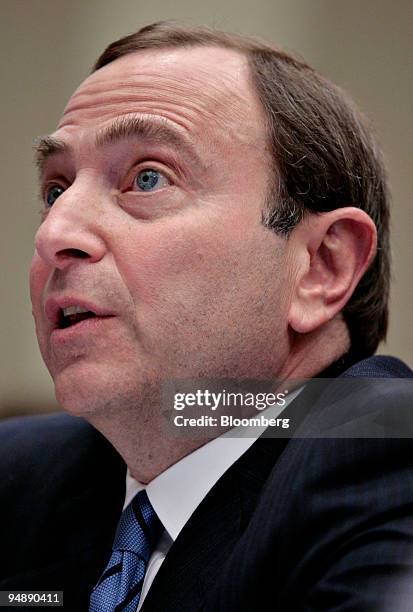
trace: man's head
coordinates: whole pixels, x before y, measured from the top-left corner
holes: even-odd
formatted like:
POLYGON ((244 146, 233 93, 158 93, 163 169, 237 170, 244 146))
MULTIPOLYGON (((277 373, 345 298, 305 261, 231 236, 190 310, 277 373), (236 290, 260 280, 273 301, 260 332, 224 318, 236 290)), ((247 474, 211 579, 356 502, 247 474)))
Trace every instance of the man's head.
MULTIPOLYGON (((155 25, 110 46, 97 62, 96 69, 71 98, 56 132, 39 146, 42 191, 47 209, 37 235, 31 278, 32 299, 41 351, 54 379, 60 403, 75 413, 92 414, 101 411, 129 414, 137 404, 150 406, 163 378, 232 377, 261 378, 312 375, 349 349, 343 310, 354 329, 368 317, 380 317, 381 332, 374 323, 353 345, 361 355, 373 352, 385 328, 386 309, 377 305, 387 286, 374 295, 362 288, 352 303, 351 296, 374 258, 376 239, 374 224, 365 209, 381 227, 381 248, 387 248, 387 213, 380 167, 355 111, 334 87, 303 64, 271 48, 239 37, 155 25), (99 315, 80 324, 60 329, 71 322, 70 306, 80 306, 99 315), (277 91, 278 107, 268 102, 277 91), (321 209, 325 214, 307 214, 321 209)), ((374 265, 373 278, 388 265, 381 251, 381 263, 374 265)))
POLYGON ((351 336, 351 353, 354 358, 362 358, 373 354, 381 341, 385 339, 388 325, 388 305, 390 277, 389 214, 389 198, 382 156, 368 124, 351 99, 339 88, 302 61, 261 40, 202 28, 183 28, 167 22, 160 22, 148 26, 109 45, 95 63, 94 71, 131 51, 151 48, 203 46, 217 45, 239 51, 247 58, 253 85, 264 109, 267 128, 268 145, 272 155, 273 169, 270 189, 267 195, 263 218, 264 224, 287 236, 306 214, 328 211, 345 206, 355 206, 367 212, 376 225, 378 237, 378 250, 375 258, 342 311, 351 336))

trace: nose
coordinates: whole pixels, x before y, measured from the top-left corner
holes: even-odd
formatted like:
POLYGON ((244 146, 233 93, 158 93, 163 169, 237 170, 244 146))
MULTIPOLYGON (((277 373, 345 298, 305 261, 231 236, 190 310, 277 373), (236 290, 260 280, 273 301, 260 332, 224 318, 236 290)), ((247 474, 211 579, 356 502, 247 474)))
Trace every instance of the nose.
POLYGON ((38 254, 43 261, 54 268, 63 269, 79 259, 85 259, 90 263, 96 262, 103 258, 106 251, 106 246, 102 236, 98 221, 99 215, 92 201, 94 198, 85 198, 85 193, 80 192, 73 185, 61 194, 55 202, 40 226, 35 237, 35 246, 38 254))

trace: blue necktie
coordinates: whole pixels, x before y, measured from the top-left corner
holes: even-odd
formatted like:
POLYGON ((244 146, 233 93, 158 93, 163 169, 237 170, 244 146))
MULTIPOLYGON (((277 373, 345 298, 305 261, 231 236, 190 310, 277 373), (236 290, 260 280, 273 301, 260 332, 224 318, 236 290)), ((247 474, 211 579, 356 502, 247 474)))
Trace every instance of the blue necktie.
POLYGON ((149 501, 146 491, 142 490, 135 497, 122 513, 115 536, 111 557, 105 570, 92 592, 90 600, 90 612, 135 612, 140 598, 147 565, 151 553, 163 529, 162 524, 156 514, 149 501))

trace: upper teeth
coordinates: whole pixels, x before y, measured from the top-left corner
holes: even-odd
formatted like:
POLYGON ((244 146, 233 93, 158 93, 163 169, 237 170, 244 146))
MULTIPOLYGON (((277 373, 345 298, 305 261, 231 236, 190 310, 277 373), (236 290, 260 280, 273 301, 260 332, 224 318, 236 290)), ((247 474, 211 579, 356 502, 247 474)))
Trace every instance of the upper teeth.
POLYGON ((71 306, 63 309, 63 314, 65 317, 71 315, 79 313, 82 313, 89 312, 89 310, 85 308, 78 306, 71 306))

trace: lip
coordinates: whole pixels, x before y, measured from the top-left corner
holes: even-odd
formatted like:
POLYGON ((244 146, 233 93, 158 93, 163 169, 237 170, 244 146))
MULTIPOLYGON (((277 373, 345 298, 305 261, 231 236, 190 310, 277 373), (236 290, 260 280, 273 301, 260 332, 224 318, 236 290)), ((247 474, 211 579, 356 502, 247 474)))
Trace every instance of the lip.
POLYGON ((107 315, 105 316, 97 316, 82 320, 66 328, 55 327, 52 331, 50 337, 52 344, 60 344, 65 345, 70 342, 93 333, 102 333, 103 324, 107 324, 108 321, 114 318, 114 315, 107 315))
POLYGON ((56 332, 62 332, 70 330, 84 323, 95 321, 96 323, 100 320, 115 316, 114 313, 104 308, 85 298, 73 295, 65 295, 56 297, 50 296, 45 303, 45 313, 48 320, 51 325, 51 331, 56 332), (84 320, 70 327, 61 329, 59 326, 60 316, 61 310, 71 306, 77 306, 92 311, 96 316, 92 318, 84 320))

